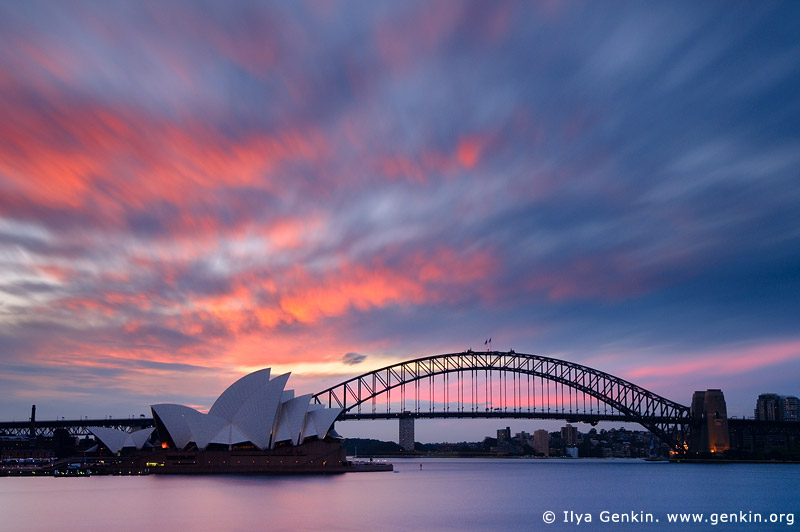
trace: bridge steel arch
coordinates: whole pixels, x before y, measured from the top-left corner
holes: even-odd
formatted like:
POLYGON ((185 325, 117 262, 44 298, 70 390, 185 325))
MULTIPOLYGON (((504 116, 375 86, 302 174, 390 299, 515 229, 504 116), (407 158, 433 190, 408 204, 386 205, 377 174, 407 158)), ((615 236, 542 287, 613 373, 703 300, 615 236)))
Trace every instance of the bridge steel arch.
POLYGON ((554 418, 584 421, 597 421, 608 419, 638 423, 653 433, 677 452, 685 452, 690 423, 690 408, 656 394, 633 383, 599 370, 572 362, 536 355, 510 352, 468 350, 464 352, 435 355, 402 362, 362 374, 317 393, 314 397, 314 402, 333 408, 343 408, 338 420, 410 417, 425 418, 458 417, 483 417, 554 418), (425 411, 391 413, 391 392, 404 394, 406 385, 428 379, 432 382, 435 376, 457 374, 461 378, 467 373, 483 372, 486 376, 497 373, 533 377, 560 385, 565 386, 583 395, 585 408, 585 396, 596 399, 597 413, 591 405, 590 412, 565 412, 562 406, 561 412, 542 412, 505 411, 495 413, 494 409, 465 411, 461 409, 443 412, 425 411), (376 397, 386 393, 387 413, 376 413, 376 397), (600 412, 600 403, 618 413, 614 415, 600 412), (371 403, 370 411, 364 413, 362 407, 371 403))

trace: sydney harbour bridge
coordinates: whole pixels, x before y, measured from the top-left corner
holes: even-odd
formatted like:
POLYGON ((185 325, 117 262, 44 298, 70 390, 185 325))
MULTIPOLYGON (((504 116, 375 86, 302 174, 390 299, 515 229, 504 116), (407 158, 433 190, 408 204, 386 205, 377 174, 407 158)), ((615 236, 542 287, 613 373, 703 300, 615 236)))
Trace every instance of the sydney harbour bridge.
MULTIPOLYGON (((601 421, 632 422, 645 427, 676 452, 714 449, 714 433, 723 430, 727 441, 728 422, 721 391, 695 392, 691 407, 673 401, 621 378, 580 364, 538 355, 509 352, 468 350, 463 352, 429 356, 398 363, 359 375, 315 394, 312 400, 327 407, 341 408, 340 420, 399 419, 401 423, 428 418, 493 418, 558 419, 595 424, 601 421)), ((152 426, 153 420, 149 418, 35 421, 35 408, 28 422, 0 422, 0 435, 23 436, 51 435, 59 427, 73 435, 88 434, 88 427, 106 426, 120 429, 152 426)))
POLYGON ((436 355, 403 362, 358 376, 316 394, 316 401, 328 407, 338 407, 344 409, 339 419, 434 418, 515 418, 562 419, 592 423, 603 421, 636 422, 645 427, 674 449, 682 448, 689 429, 690 408, 655 394, 621 378, 579 364, 537 355, 509 352, 469 350, 465 352, 436 355))

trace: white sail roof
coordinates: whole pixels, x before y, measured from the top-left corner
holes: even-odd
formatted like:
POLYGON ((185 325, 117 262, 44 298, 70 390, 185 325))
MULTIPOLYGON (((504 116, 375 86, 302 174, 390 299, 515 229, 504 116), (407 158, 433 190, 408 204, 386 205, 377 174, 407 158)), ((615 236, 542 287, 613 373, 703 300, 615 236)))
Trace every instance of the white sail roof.
POLYGON ((249 442, 248 437, 231 424, 226 424, 215 436, 210 443, 227 445, 231 445, 239 443, 249 442))
POLYGON ((324 406, 320 404, 310 404, 308 410, 304 424, 304 427, 301 436, 301 440, 302 442, 305 438, 317 436, 316 425, 311 415, 310 416, 311 412, 324 408, 324 406))
POLYGON ((247 398, 234 416, 233 424, 243 432, 253 444, 262 449, 269 449, 270 439, 275 425, 284 387, 289 377, 288 372, 268 382, 247 398))
POLYGON ((276 435, 272 442, 273 449, 276 442, 291 440, 294 445, 299 445, 303 430, 306 416, 312 395, 308 394, 282 402, 280 415, 276 435))
POLYGON ((342 408, 335 408, 331 409, 325 408, 320 409, 309 412, 308 415, 314 424, 317 434, 316 434, 318 438, 323 439, 327 436, 328 432, 331 428, 335 420, 341 412, 342 408))
MULTIPOLYGON (((177 448, 182 449, 192 443, 202 450, 210 444, 231 445, 248 442, 263 450, 267 449, 282 441, 289 441, 294 445, 299 445, 305 438, 315 436, 323 439, 342 409, 325 409, 320 405, 310 405, 311 394, 294 398, 294 390, 284 390, 289 377, 289 373, 270 379, 270 369, 266 368, 242 377, 222 393, 206 415, 184 405, 160 404, 151 406, 154 416, 177 448)), ((160 435, 165 440, 167 435, 160 435)))
POLYGON ((187 417, 203 414, 183 405, 171 404, 158 404, 151 407, 154 417, 161 421, 167 429, 172 440, 177 448, 183 448, 191 442, 194 438, 187 417))
POLYGON ((133 444, 132 446, 139 450, 143 448, 150 438, 151 434, 155 429, 154 427, 151 427, 139 430, 138 430, 131 433, 126 441, 126 444, 129 440, 133 444))
POLYGON ((265 368, 242 377, 231 385, 222 393, 209 410, 209 414, 217 416, 232 421, 236 413, 241 407, 243 403, 270 379, 270 368, 265 368))
POLYGON ((108 448, 111 452, 116 454, 125 448, 132 448, 141 449, 147 442, 154 429, 153 427, 139 430, 132 433, 120 430, 104 427, 88 427, 88 430, 108 448))

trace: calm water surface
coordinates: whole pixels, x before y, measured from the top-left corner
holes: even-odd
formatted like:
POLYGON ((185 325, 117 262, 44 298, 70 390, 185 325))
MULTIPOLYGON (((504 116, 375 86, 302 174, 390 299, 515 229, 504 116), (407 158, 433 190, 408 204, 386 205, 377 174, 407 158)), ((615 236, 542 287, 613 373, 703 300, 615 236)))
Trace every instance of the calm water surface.
POLYGON ((800 530, 800 522, 793 525, 768 523, 710 524, 668 524, 667 513, 680 512, 704 513, 705 520, 713 513, 760 513, 766 521, 771 514, 794 514, 792 518, 800 516, 800 465, 762 464, 699 465, 619 460, 393 459, 396 472, 294 477, 181 477, 167 476, 67 478, 0 478, 0 531, 79 531, 107 530, 240 531, 372 530, 401 531, 569 530, 800 530), (651 513, 660 522, 627 524, 601 523, 601 511, 642 514, 651 513), (564 511, 591 515, 591 523, 564 522, 564 511), (547 510, 555 513, 556 523, 545 524, 542 517, 547 510))

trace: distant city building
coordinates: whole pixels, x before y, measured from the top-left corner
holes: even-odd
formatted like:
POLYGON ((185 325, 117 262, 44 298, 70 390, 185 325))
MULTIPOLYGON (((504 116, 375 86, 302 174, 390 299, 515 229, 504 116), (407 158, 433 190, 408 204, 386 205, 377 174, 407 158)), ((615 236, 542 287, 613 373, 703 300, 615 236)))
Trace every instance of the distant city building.
POLYGON ((566 426, 561 428, 561 438, 566 446, 576 446, 578 443, 578 433, 577 428, 572 426, 568 423, 566 426))
POLYGON ((773 393, 759 394, 754 412, 756 420, 769 421, 783 421, 796 422, 800 421, 800 399, 794 396, 783 396, 773 393))
POLYGON ((524 431, 521 431, 515 435, 515 437, 521 445, 527 445, 532 446, 532 438, 531 434, 524 431))
POLYGON ((579 455, 577 447, 572 446, 570 447, 566 447, 565 451, 565 455, 571 458, 578 458, 579 455))
POLYGON ((779 417, 780 396, 771 392, 766 394, 760 394, 757 400, 755 411, 755 416, 757 420, 770 421, 777 421, 779 417))
POLYGON ((800 421, 799 414, 800 416, 800 398, 793 396, 787 396, 783 398, 783 421, 796 422, 800 421))
POLYGON ((497 432, 497 438, 498 442, 509 441, 511 438, 511 432, 510 427, 506 427, 505 429, 498 429, 497 432))
POLYGON ((536 453, 545 456, 549 456, 549 433, 545 430, 541 429, 535 431, 533 435, 533 446, 536 453))
POLYGON ((415 445, 414 418, 410 417, 400 417, 399 422, 399 445, 406 451, 415 451, 415 445))

